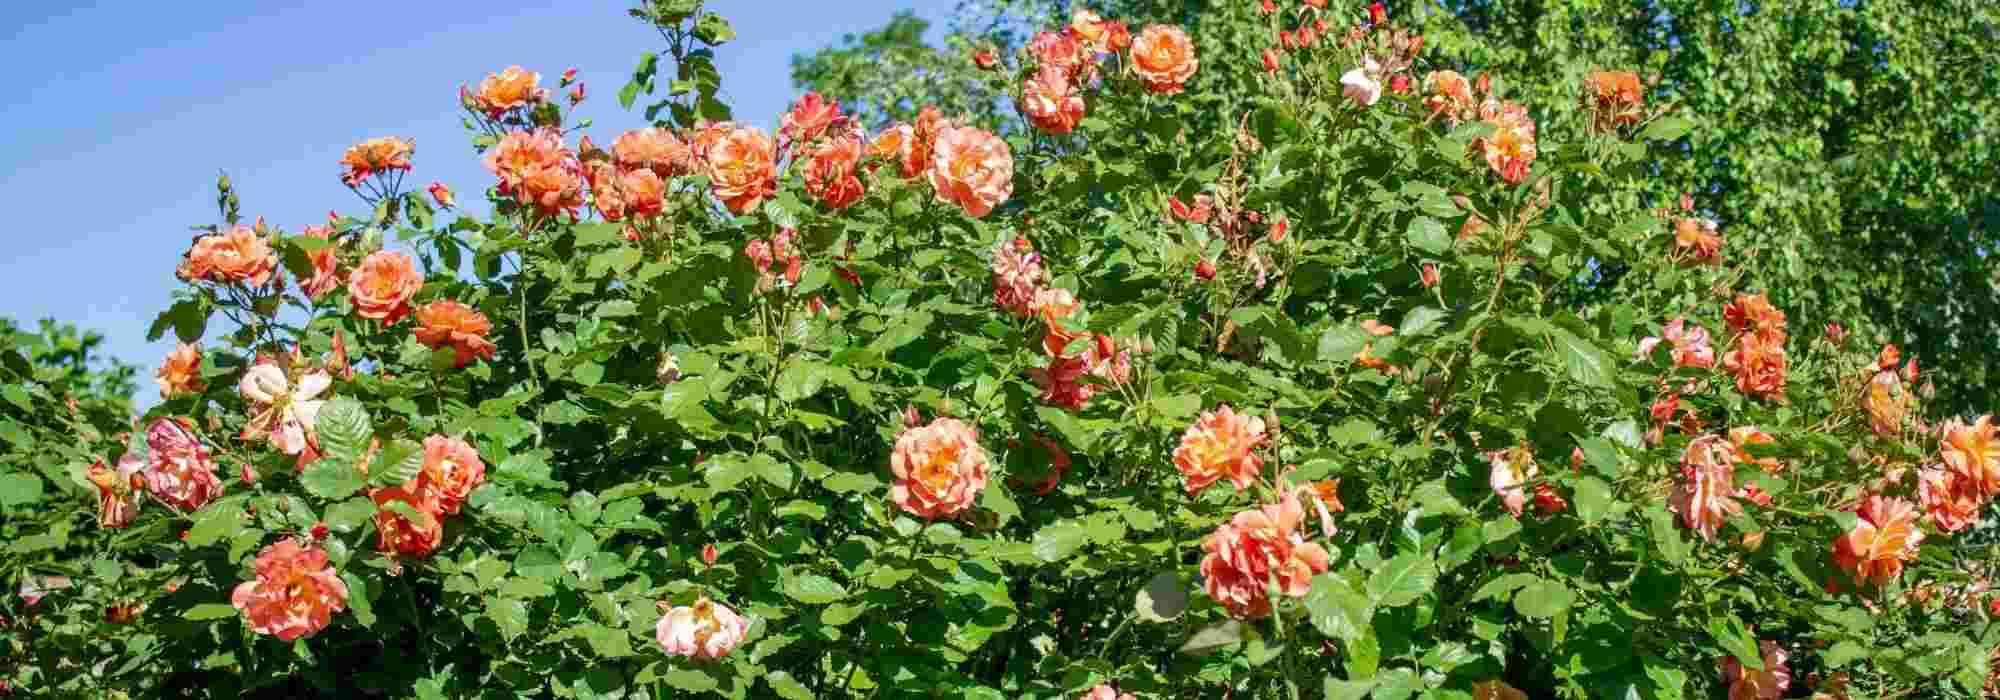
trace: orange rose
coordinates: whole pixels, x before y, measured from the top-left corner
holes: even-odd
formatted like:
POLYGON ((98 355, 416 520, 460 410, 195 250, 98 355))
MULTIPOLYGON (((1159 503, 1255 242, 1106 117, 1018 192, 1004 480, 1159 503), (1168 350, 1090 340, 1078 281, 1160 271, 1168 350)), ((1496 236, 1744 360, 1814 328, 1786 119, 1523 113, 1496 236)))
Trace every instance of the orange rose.
POLYGON ((406 484, 402 486, 376 489, 370 494, 378 509, 375 514, 375 523, 379 534, 378 551, 388 556, 416 559, 427 557, 439 547, 443 532, 438 505, 420 494, 409 491, 406 484), (400 513, 385 507, 392 503, 400 503, 408 506, 411 513, 400 513))
POLYGON ((1239 491, 1247 489, 1258 479, 1263 463, 1254 450, 1267 437, 1263 419, 1236 413, 1229 405, 1222 405, 1217 410, 1204 412, 1184 433, 1172 456, 1175 466, 1187 478, 1186 489, 1192 497, 1220 479, 1228 478, 1239 491))
POLYGON ((1640 79, 1635 73, 1627 71, 1615 72, 1598 70, 1590 72, 1585 78, 1582 98, 1584 109, 1593 113, 1594 123, 1598 129, 1608 131, 1618 127, 1636 124, 1643 116, 1643 89, 1640 79))
POLYGON ((1528 484, 1538 477, 1539 471, 1532 453, 1524 445, 1485 453, 1489 466, 1489 486, 1500 499, 1504 508, 1513 516, 1520 517, 1526 504, 1528 484))
POLYGON ((435 504, 440 514, 459 514, 463 503, 474 489, 484 482, 486 467, 474 448, 462 439, 436 434, 427 437, 423 443, 424 461, 420 472, 410 487, 426 501, 435 504))
POLYGON ((890 466, 895 479, 890 492, 891 500, 905 512, 930 520, 952 517, 970 508, 987 484, 989 463, 986 453, 979 443, 976 431, 969 425, 955 418, 938 417, 926 426, 907 429, 898 437, 892 453, 890 466))
POLYGON ((1087 83, 1096 73, 1096 56, 1086 44, 1065 33, 1044 31, 1032 36, 1025 48, 1042 67, 1054 67, 1067 76, 1087 83))
POLYGON ((801 96, 790 110, 781 115, 780 133, 786 135, 795 142, 811 142, 826 134, 831 130, 845 123, 846 118, 839 114, 839 101, 826 99, 815 92, 808 92, 801 96))
POLYGON ((774 173, 775 145, 769 136, 759 128, 738 127, 729 131, 706 150, 705 166, 711 180, 713 195, 734 213, 745 214, 755 209, 764 199, 775 192, 776 185, 774 173))
POLYGON ((859 202, 864 193, 857 171, 862 155, 862 143, 859 133, 839 135, 816 144, 809 152, 804 177, 807 191, 836 212, 859 202))
POLYGON ((1737 336, 1733 348, 1724 354, 1723 367, 1736 377, 1736 387, 1747 397, 1773 399, 1782 397, 1787 379, 1788 362, 1781 333, 1777 338, 1762 334, 1744 334, 1737 336))
POLYGON ((1108 25, 1098 13, 1084 8, 1077 8, 1073 11, 1071 21, 1067 28, 1069 36, 1090 50, 1100 53, 1108 53, 1112 51, 1110 44, 1111 35, 1108 25))
POLYGON ((1746 668, 1733 655, 1723 656, 1718 662, 1718 669, 1723 682, 1729 685, 1728 700, 1779 700, 1790 685, 1790 674, 1786 664, 1788 654, 1773 641, 1763 640, 1759 642, 1762 670, 1746 668))
POLYGON ((1781 339, 1786 327, 1786 317, 1784 313, 1772 305, 1766 294, 1760 293, 1755 295, 1740 294, 1724 308, 1724 316, 1732 330, 1739 333, 1752 332, 1764 334, 1777 334, 1781 339))
POLYGON ((1491 170, 1508 183, 1519 184, 1525 180, 1537 155, 1536 125, 1523 105, 1490 99, 1480 106, 1480 117, 1496 128, 1493 136, 1476 139, 1473 145, 1475 150, 1483 155, 1491 170))
POLYGON ((1200 565, 1204 592, 1227 609, 1231 616, 1241 619, 1257 619, 1271 615, 1273 604, 1270 595, 1272 589, 1287 597, 1302 598, 1310 591, 1312 577, 1327 570, 1330 556, 1320 545, 1306 541, 1298 531, 1304 513, 1296 493, 1287 492, 1279 503, 1240 513, 1218 528, 1203 544, 1205 555, 1200 565))
POLYGON ((1529 700, 1528 696, 1523 692, 1498 679, 1473 683, 1473 694, 1474 700, 1529 700))
POLYGON ((1858 582, 1871 582, 1879 586, 1899 577, 1905 563, 1915 559, 1919 546, 1925 537, 1916 524, 1917 510, 1915 505, 1905 500, 1874 495, 1866 498, 1857 509, 1858 521, 1853 530, 1836 539, 1833 546, 1833 557, 1836 565, 1846 571, 1858 582))
POLYGON ((1336 478, 1322 481, 1309 483, 1298 488, 1298 492, 1314 505, 1315 510, 1321 522, 1323 536, 1332 538, 1338 531, 1331 515, 1345 511, 1344 505, 1339 499, 1339 489, 1340 479, 1336 478))
POLYGON ((417 309, 415 316, 416 325, 412 332, 419 342, 433 349, 452 348, 456 354, 455 367, 463 367, 474 359, 490 357, 497 347, 487 338, 493 327, 487 316, 470 307, 453 300, 440 300, 417 309))
POLYGON ((1957 472, 1933 466, 1919 469, 1919 502, 1931 522, 1944 532, 1955 532, 1963 530, 1976 523, 1987 500, 1978 490, 1978 483, 1957 472))
POLYGON ((1984 415, 1969 425, 1956 418, 1948 419, 1941 428, 1941 458, 1944 467, 1971 481, 1983 497, 1990 499, 2000 494, 2000 439, 1991 415, 1984 415))
POLYGON ((368 255, 350 276, 348 287, 351 302, 357 316, 380 321, 386 325, 394 324, 410 312, 408 302, 423 285, 424 279, 416 269, 413 259, 399 251, 380 250, 368 255))
POLYGON ((1872 430, 1879 435, 1892 436, 1900 430, 1914 398, 1904 388, 1894 370, 1877 371, 1867 384, 1862 397, 1862 405, 1870 417, 1872 430))
POLYGON ((410 141, 396 137, 379 137, 369 139, 347 148, 339 162, 343 170, 342 181, 350 188, 358 187, 365 179, 394 170, 408 171, 413 168, 409 159, 413 152, 413 146, 410 141))
POLYGON ((1470 82, 1461 74, 1448 70, 1430 72, 1425 78, 1425 86, 1430 95, 1424 99, 1424 103, 1433 117, 1442 116, 1451 122, 1460 122, 1475 116, 1478 104, 1473 95, 1470 82))
POLYGON ((491 74, 481 82, 476 93, 472 97, 473 104, 491 118, 498 120, 509 111, 530 106, 545 99, 547 91, 539 87, 539 73, 524 70, 516 64, 497 74, 491 74))
POLYGON ((533 131, 508 133, 487 155, 482 164, 499 178, 499 191, 524 205, 532 206, 548 214, 564 211, 572 212, 582 206, 583 170, 575 155, 564 146, 560 132, 550 127, 533 131))
POLYGON ((244 615, 251 631, 290 641, 313 635, 330 624, 332 615, 345 609, 349 590, 331 565, 325 552, 312 544, 304 545, 287 538, 264 548, 255 559, 256 579, 242 583, 233 590, 232 605, 244 615))
POLYGON ((1717 530, 1726 519, 1741 512, 1741 506, 1732 497, 1737 493, 1734 483, 1735 449, 1722 436, 1704 435, 1691 442, 1684 451, 1681 462, 1681 477, 1669 499, 1669 509, 1679 514, 1683 525, 1694 530, 1706 540, 1713 541, 1717 530))
POLYGON ((302 232, 302 236, 326 242, 316 250, 309 250, 306 254, 313 268, 312 277, 300 281, 300 290, 310 298, 315 300, 343 282, 337 271, 339 246, 331 240, 334 233, 332 227, 307 225, 302 232))
POLYGON ((628 131, 618 137, 612 144, 612 151, 620 168, 629 169, 648 168, 663 179, 687 173, 692 163, 692 152, 689 146, 670 130, 658 127, 650 127, 628 131))
POLYGON ((184 418, 162 418, 154 421, 147 431, 148 462, 145 469, 146 488, 154 499, 180 512, 187 513, 199 510, 221 494, 223 487, 216 473, 216 466, 208 449, 192 431, 190 422, 184 418))
POLYGON ((1164 94, 1176 94, 1182 91, 1184 85, 1194 74, 1198 67, 1195 48, 1183 30, 1177 27, 1162 25, 1153 25, 1146 28, 1132 41, 1131 58, 1133 69, 1152 92, 1164 94))
POLYGON ((1046 63, 1039 71, 1023 84, 1020 99, 1020 110, 1036 128, 1051 134, 1069 134, 1084 117, 1086 106, 1082 96, 1059 67, 1046 63))
POLYGON ((938 201, 958 204, 973 219, 983 218, 1012 195, 1013 160, 1007 144, 994 134, 971 127, 947 127, 937 136, 928 174, 938 201))
POLYGON ((205 387, 200 374, 201 360, 201 352, 199 346, 178 342, 176 348, 167 355, 162 365, 156 373, 156 379, 162 398, 170 399, 180 395, 201 392, 205 387))
POLYGON ((207 235, 198 238, 177 272, 182 279, 190 281, 205 281, 261 287, 271 279, 277 268, 277 258, 262 235, 261 219, 257 229, 240 225, 235 226, 227 232, 207 235))
POLYGON ((650 170, 641 169, 624 172, 618 177, 618 188, 631 215, 640 218, 656 216, 662 212, 664 206, 665 184, 656 173, 650 170))
POLYGON ((1690 217, 1676 219, 1674 223, 1675 251, 1686 259, 1692 261, 1707 261, 1716 260, 1724 241, 1718 231, 1716 223, 1710 219, 1690 217))

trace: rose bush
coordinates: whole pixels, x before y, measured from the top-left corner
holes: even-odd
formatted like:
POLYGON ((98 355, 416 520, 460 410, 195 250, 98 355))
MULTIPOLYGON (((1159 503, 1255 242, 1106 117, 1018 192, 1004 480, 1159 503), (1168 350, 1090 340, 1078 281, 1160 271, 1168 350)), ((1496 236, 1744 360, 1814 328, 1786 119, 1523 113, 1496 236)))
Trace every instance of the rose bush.
POLYGON ((226 181, 216 221, 177 268, 186 284, 152 329, 182 341, 157 374, 164 401, 130 423, 58 408, 59 385, 9 358, 4 486, 5 682, 48 695, 511 697, 1378 697, 1970 696, 1983 693, 1996 640, 1986 551, 1960 540, 2000 490, 2000 443, 1991 420, 1928 410, 1929 376, 1831 328, 1795 328, 1738 265, 1725 235, 1685 244, 1689 208, 1628 201, 1691 127, 1669 100, 1613 71, 1578 71, 1560 118, 1510 100, 1506 77, 1440 61, 1379 5, 1233 0, 1192 15, 1054 17, 1013 55, 967 55, 1021 111, 1010 126, 924 108, 910 123, 862 124, 825 96, 806 94, 769 131, 734 117, 719 99, 713 51, 734 36, 726 19, 688 0, 635 8, 667 44, 642 58, 620 102, 663 91, 639 131, 579 134, 580 84, 564 105, 534 72, 513 66, 460 93, 485 168, 491 216, 455 215, 450 187, 402 188, 423 163, 399 138, 370 136, 343 160, 342 181, 368 209, 298 231, 246 223, 226 181), (1612 267, 1650 273, 1595 295, 1612 267))

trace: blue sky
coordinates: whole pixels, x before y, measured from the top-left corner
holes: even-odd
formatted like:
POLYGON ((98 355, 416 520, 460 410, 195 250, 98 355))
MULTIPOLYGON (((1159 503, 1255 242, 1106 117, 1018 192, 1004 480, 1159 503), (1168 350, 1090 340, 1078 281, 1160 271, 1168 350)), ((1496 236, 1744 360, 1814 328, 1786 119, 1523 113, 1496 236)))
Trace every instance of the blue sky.
MULTIPOLYGON (((371 136, 402 135, 416 142, 415 168, 405 183, 444 181, 464 199, 476 199, 492 178, 479 167, 459 123, 456 88, 516 63, 541 72, 550 89, 563 69, 576 66, 590 93, 579 114, 594 119, 593 139, 604 144, 642 119, 619 109, 616 98, 639 54, 661 44, 651 28, 625 15, 628 1, 564 2, 211 1, 186 3, 78 2, 0 2, 0 60, 27 86, 0 94, 0 207, 8 213, 10 250, 0 261, 0 315, 26 324, 50 316, 105 333, 110 354, 151 372, 172 342, 147 343, 143 333, 174 287, 173 266, 190 241, 189 225, 214 221, 213 184, 219 170, 232 175, 247 219, 260 215, 290 231, 323 221, 329 209, 362 215, 360 202, 338 182, 335 163, 346 146, 371 136)), ((881 25, 898 9, 913 9, 939 26, 949 14, 953 0, 757 0, 715 3, 733 22, 740 37, 717 52, 724 92, 740 117, 770 125, 792 97, 789 57, 881 25)))

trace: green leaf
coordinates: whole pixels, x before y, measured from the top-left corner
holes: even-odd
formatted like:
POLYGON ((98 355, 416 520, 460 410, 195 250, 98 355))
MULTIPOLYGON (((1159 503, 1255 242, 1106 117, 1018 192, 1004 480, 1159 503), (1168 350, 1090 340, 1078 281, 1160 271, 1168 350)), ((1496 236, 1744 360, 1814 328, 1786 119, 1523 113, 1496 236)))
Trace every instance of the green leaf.
POLYGON ((1557 581, 1542 579, 1526 585, 1514 596, 1514 609, 1523 616, 1534 618, 1550 618, 1568 609, 1573 602, 1574 594, 1565 586, 1557 581))
POLYGON ((813 574, 808 574, 788 580, 784 591, 786 595, 802 603, 813 605, 824 605, 847 597, 848 593, 846 589, 836 582, 824 576, 813 574))
POLYGON ((1689 549, 1674 522, 1674 516, 1662 505, 1657 504, 1647 509, 1647 516, 1657 551, 1665 561, 1671 564, 1680 564, 1685 558, 1689 549))
POLYGON ((790 673, 785 671, 774 671, 764 675, 763 679, 776 695, 787 700, 815 700, 816 697, 809 688, 792 677, 790 673))
POLYGON ((736 37, 736 32, 727 20, 720 14, 713 12, 705 12, 694 27, 694 37, 711 46, 718 46, 732 40, 736 37))
POLYGON ((1375 608, 1367 596, 1354 589, 1345 578, 1333 573, 1323 573, 1313 578, 1312 587, 1304 601, 1312 623, 1321 633, 1329 637, 1350 642, 1360 637, 1368 630, 1375 608))
POLYGON ((366 479, 352 462, 328 456, 309 463, 299 481, 308 492, 321 499, 329 501, 347 499, 366 486, 366 479))
POLYGON ((1602 389, 1610 389, 1616 387, 1614 366, 1608 356, 1595 344, 1580 337, 1563 328, 1551 326, 1550 336, 1556 347, 1558 356, 1571 378, 1587 386, 1602 389))
POLYGON ((222 619, 236 617, 239 613, 232 605, 219 603, 203 603, 192 606, 182 614, 183 619, 199 621, 222 619))
POLYGON ((1052 563, 1067 558, 1076 552, 1086 540, 1087 533, 1084 527, 1072 521, 1063 521, 1042 528, 1035 534, 1032 551, 1037 560, 1052 563))
POLYGON ((1095 441, 1097 434, 1084 427, 1072 414, 1054 407, 1041 406, 1036 408, 1036 415, 1062 435, 1065 441, 1080 451, 1087 451, 1095 441))
POLYGON ((353 571, 341 572, 341 577, 348 588, 347 605, 355 617, 357 623, 364 627, 371 627, 377 618, 372 611, 372 602, 368 593, 368 580, 353 571))
POLYGON ((1502 597, 1530 584, 1539 581, 1539 577, 1529 573, 1513 573, 1503 575, 1489 581, 1484 585, 1472 596, 1471 600, 1477 601, 1495 597, 1502 597))
POLYGON ((39 501, 43 494, 42 480, 31 474, 20 473, 18 474, 0 474, 0 507, 29 504, 39 501))
POLYGON ((1156 575, 1135 594, 1135 611, 1141 621, 1159 623, 1170 621, 1180 616, 1188 606, 1190 596, 1186 586, 1174 572, 1163 572, 1156 575))
POLYGON ((1822 657, 1823 663, 1829 668, 1838 668, 1844 666, 1853 661, 1868 655, 1868 650, 1855 642, 1843 640, 1828 648, 1822 657))
POLYGON ((1693 123, 1688 119, 1678 116, 1669 115, 1661 118, 1648 125, 1642 134, 1645 139, 1668 141, 1679 139, 1692 129, 1693 123))
POLYGON ((1397 331, 1397 335, 1404 337, 1420 336, 1431 332, 1442 324, 1447 314, 1443 309, 1425 306, 1413 309, 1406 315, 1397 331))
POLYGON ((662 675, 662 680, 676 689, 690 693, 704 693, 718 688, 718 682, 713 676, 697 670, 684 668, 677 668, 662 675))
POLYGON ((1377 685, 1371 696, 1371 700, 1405 700, 1415 694, 1423 682, 1414 670, 1407 668, 1396 668, 1381 673, 1376 680, 1377 685))
POLYGON ((1004 524, 1010 519, 1019 517, 1022 513, 1019 505, 1013 498, 1005 485, 995 482, 989 482, 981 494, 979 506, 993 512, 999 516, 1000 524, 1004 524))
POLYGON ((414 441, 403 439, 396 439, 385 444, 375 459, 371 461, 369 477, 370 483, 377 486, 394 486, 403 484, 415 479, 422 468, 425 458, 423 447, 414 441))
POLYGON ((1587 523, 1594 523, 1606 516, 1613 505, 1613 495, 1609 486, 1602 480, 1595 477, 1586 476, 1577 481, 1574 491, 1577 516, 1587 523))
POLYGON ((1358 681, 1338 680, 1330 675, 1323 680, 1323 695, 1326 700, 1364 700, 1375 688, 1377 684, 1373 681, 1364 680, 1358 681))
POLYGON ((1724 614, 1710 618, 1708 625, 1708 630, 1722 648, 1733 656, 1748 669, 1760 670, 1764 668, 1761 654, 1754 636, 1748 632, 1741 621, 1733 615, 1724 614))
POLYGON ((1437 569, 1433 560, 1415 553, 1405 553, 1390 559, 1369 578, 1367 585, 1369 595, 1379 606, 1398 607, 1415 602, 1429 592, 1436 583, 1437 569))
MULTIPOLYGON (((341 396, 328 401, 317 414, 316 430, 323 452, 335 462, 346 463, 350 468, 360 460, 369 444, 373 429, 372 420, 366 408, 352 397, 341 396)), ((329 460, 320 460, 315 463, 323 463, 329 460)))
POLYGON ((1432 255, 1439 255, 1450 249, 1453 241, 1441 223, 1429 217, 1420 216, 1412 220, 1406 232, 1406 238, 1414 248, 1432 255))
POLYGON ((244 518, 243 503, 237 497, 213 503, 195 514, 193 524, 189 527, 186 542, 191 547, 205 547, 220 541, 231 539, 239 532, 248 527, 244 518))
POLYGON ((529 611, 526 602, 517 599, 493 596, 487 598, 488 603, 486 611, 488 617, 492 619, 504 638, 511 640, 519 637, 526 632, 529 621, 529 611))
POLYGON ((1196 656, 1206 655, 1241 643, 1258 635, 1254 629, 1236 620, 1225 619, 1196 628, 1179 649, 1180 653, 1196 656))
POLYGON ((826 364, 809 361, 797 361, 785 368, 778 378, 776 386, 780 400, 790 403, 794 403, 817 394, 829 380, 830 368, 826 364))

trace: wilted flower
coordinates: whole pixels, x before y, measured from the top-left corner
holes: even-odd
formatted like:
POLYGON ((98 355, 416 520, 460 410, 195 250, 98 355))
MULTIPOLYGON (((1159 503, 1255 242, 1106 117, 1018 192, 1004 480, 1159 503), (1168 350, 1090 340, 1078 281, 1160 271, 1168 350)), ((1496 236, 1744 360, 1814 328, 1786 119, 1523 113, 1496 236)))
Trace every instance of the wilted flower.
POLYGON ((399 251, 381 250, 368 255, 351 274, 348 283, 349 296, 357 316, 379 321, 386 325, 392 325, 409 313, 409 301, 425 282, 411 257, 399 251))
POLYGON ((1586 110, 1592 112, 1595 126, 1599 129, 1609 131, 1621 126, 1635 124, 1644 116, 1642 86, 1639 78, 1634 72, 1594 70, 1585 77, 1582 101, 1586 110))
POLYGON ((149 459, 145 473, 148 490, 155 499, 181 512, 194 512, 221 494, 222 485, 216 474, 216 466, 206 446, 197 438, 184 418, 162 418, 153 422, 147 433, 149 459))
POLYGON ((1877 371, 1866 385, 1861 402, 1869 416, 1872 430, 1879 435, 1890 436, 1900 430, 1914 398, 1902 385, 1901 380, 1893 369, 1877 371))
POLYGON ((412 492, 406 485, 375 489, 370 496, 378 508, 375 515, 375 525, 379 535, 377 551, 392 557, 419 559, 429 556, 440 545, 443 531, 438 504, 421 494, 412 492), (390 508, 390 504, 401 504, 407 508, 390 508))
POLYGON ((1040 257, 1025 238, 1017 238, 1010 241, 1004 241, 994 249, 992 268, 995 305, 1018 317, 1034 316, 1033 306, 1046 274, 1040 264, 1040 257))
POLYGON ((1094 75, 1096 56, 1094 52, 1066 33, 1044 31, 1031 36, 1025 48, 1039 65, 1045 67, 1053 66, 1074 79, 1085 82, 1094 75))
POLYGON ((1204 590, 1210 598, 1223 605, 1233 618, 1256 619, 1269 616, 1274 608, 1269 592, 1275 587, 1279 594, 1294 598, 1303 598, 1311 588, 1311 578, 1329 568, 1329 554, 1320 545, 1306 541, 1298 531, 1304 513, 1296 492, 1286 492, 1278 503, 1239 513, 1216 530, 1203 544, 1205 555, 1200 565, 1204 590))
POLYGON ((1433 117, 1444 116, 1448 121, 1455 122, 1467 119, 1474 115, 1477 105, 1469 81, 1462 75, 1454 71, 1442 70, 1429 73, 1425 78, 1425 86, 1430 95, 1423 101, 1433 117))
POLYGON ((1855 580, 1884 585, 1900 576, 1905 563, 1914 559, 1925 536, 1917 526, 1917 507, 1906 500, 1873 495, 1862 501, 1856 512, 1859 517, 1854 529, 1836 539, 1833 546, 1833 557, 1836 565, 1850 574, 1855 580))
POLYGON ((246 423, 240 437, 246 440, 268 439, 278 449, 288 455, 298 455, 312 442, 317 414, 326 401, 318 398, 331 384, 332 376, 324 370, 303 371, 295 383, 284 366, 266 357, 246 371, 239 384, 239 392, 250 406, 251 419, 246 423))
POLYGON ((101 459, 93 464, 87 472, 87 479, 98 488, 99 496, 99 523, 101 527, 112 528, 128 527, 136 517, 140 504, 137 493, 147 487, 143 475, 146 465, 145 460, 128 453, 119 460, 115 469, 107 467, 101 459))
POLYGON ((987 455, 973 427, 955 418, 939 417, 926 426, 907 429, 898 437, 892 453, 890 466, 895 479, 890 492, 891 500, 904 511, 916 516, 931 520, 954 516, 970 508, 986 486, 989 466, 987 455))
POLYGON ((1065 134, 1071 132, 1085 116, 1086 105, 1083 97, 1060 66, 1044 63, 1041 68, 1022 85, 1020 99, 1021 111, 1036 128, 1051 134, 1065 134))
POLYGON ((1364 59, 1363 65, 1349 70, 1341 76, 1341 82, 1344 95, 1355 103, 1363 107, 1371 107, 1381 98, 1382 86, 1376 76, 1380 74, 1381 66, 1371 57, 1364 59))
POLYGON ((256 579, 239 584, 232 593, 232 605, 244 615, 251 631, 289 641, 312 635, 330 624, 332 615, 345 609, 349 592, 346 585, 330 565, 326 553, 316 546, 285 539, 264 548, 255 559, 256 579))
POLYGON ((1644 360, 1664 340, 1672 345, 1671 355, 1675 367, 1691 367, 1708 368, 1715 364, 1715 356, 1707 329, 1683 318, 1677 318, 1666 324, 1660 337, 1647 337, 1642 339, 1634 356, 1634 360, 1644 360))
POLYGON ((1745 395, 1754 398, 1776 398, 1782 396, 1787 380, 1788 360, 1780 337, 1774 340, 1771 336, 1760 334, 1741 334, 1736 338, 1734 347, 1722 357, 1724 368, 1735 376, 1737 389, 1745 395))
POLYGON ((717 659, 727 655, 742 642, 750 622, 728 607, 718 604, 704 596, 697 599, 693 605, 667 608, 656 626, 656 638, 665 653, 672 656, 681 656, 699 660, 717 659))
POLYGON ((313 273, 310 278, 302 279, 299 284, 301 291, 312 299, 316 299, 342 284, 343 280, 337 271, 339 246, 333 240, 334 231, 331 227, 307 225, 302 229, 302 236, 325 242, 316 249, 308 249, 306 255, 313 268, 313 273))
POLYGON ((1013 161, 1010 150, 1005 141, 991 133, 971 127, 948 127, 938 134, 932 151, 933 155, 928 174, 938 201, 958 204, 973 219, 983 218, 1012 194, 1013 161))
POLYGON ((358 187, 364 179, 394 170, 408 171, 413 167, 409 159, 413 152, 413 145, 408 140, 396 137, 379 137, 369 139, 347 148, 339 162, 342 169, 342 181, 350 188, 358 187))
POLYGON ((1741 512, 1741 506, 1734 499, 1736 488, 1734 484, 1735 448, 1722 436, 1704 435, 1691 442, 1684 451, 1681 462, 1681 476, 1668 500, 1669 509, 1679 514, 1683 525, 1694 530, 1706 540, 1713 541, 1717 530, 1726 519, 1741 512))
POLYGON ((1131 53, 1132 68, 1152 92, 1164 94, 1176 94, 1182 91, 1185 83, 1193 76, 1199 66, 1194 45, 1181 28, 1163 25, 1147 26, 1133 41, 1131 53))
POLYGON ((1509 513, 1517 517, 1522 514, 1526 501, 1527 485, 1538 476, 1539 470, 1532 453, 1524 445, 1510 448, 1491 451, 1484 453, 1489 463, 1489 485, 1509 513))
POLYGON ((1223 405, 1215 410, 1204 412, 1184 433, 1172 456, 1173 462, 1186 478, 1186 489, 1192 497, 1220 479, 1227 478, 1240 490, 1248 489, 1258 479, 1263 463, 1254 450, 1266 437, 1266 426, 1261 418, 1236 413, 1229 405, 1223 405))
POLYGON ((1957 472, 1937 466, 1930 466, 1918 470, 1919 502, 1931 522, 1944 532, 1962 531, 1975 523, 1988 500, 1979 493, 1977 483, 1957 472))
POLYGON ((776 191, 774 168, 776 148, 770 137, 760 129, 749 127, 738 127, 730 130, 711 146, 705 149, 704 167, 711 180, 712 194, 734 213, 747 214, 776 191))
POLYGON ((227 232, 204 235, 196 240, 176 274, 189 281, 204 281, 260 287, 268 282, 277 269, 277 257, 259 230, 237 224, 227 232))
POLYGON ((1674 251, 1685 259, 1696 261, 1709 261, 1717 259, 1724 242, 1715 221, 1711 219, 1694 217, 1683 217, 1674 220, 1674 251))
POLYGON ((1345 508, 1339 498, 1340 479, 1336 478, 1306 484, 1298 488, 1299 493, 1312 503, 1321 522, 1322 536, 1333 537, 1338 531, 1331 514, 1344 512, 1345 508))
POLYGON ((201 352, 199 346, 186 343, 177 343, 176 348, 167 355, 156 374, 156 381, 162 398, 170 399, 180 395, 200 392, 206 387, 201 378, 201 352))
POLYGON ((433 349, 451 348, 455 355, 455 367, 462 367, 476 358, 490 357, 497 347, 488 338, 493 326, 487 316, 473 308, 453 300, 440 300, 416 309, 413 334, 419 342, 433 349))
POLYGON ((1729 685, 1728 700, 1778 700, 1790 686, 1790 673, 1786 666, 1788 654, 1773 641, 1761 640, 1759 646, 1763 670, 1750 669, 1744 666, 1732 655, 1725 655, 1718 662, 1719 671, 1723 682, 1729 685))
POLYGON ((490 118, 499 119, 508 111, 529 106, 546 98, 546 90, 539 87, 539 73, 524 70, 516 64, 497 74, 491 74, 480 83, 478 89, 471 99, 476 108, 486 113, 490 118))

